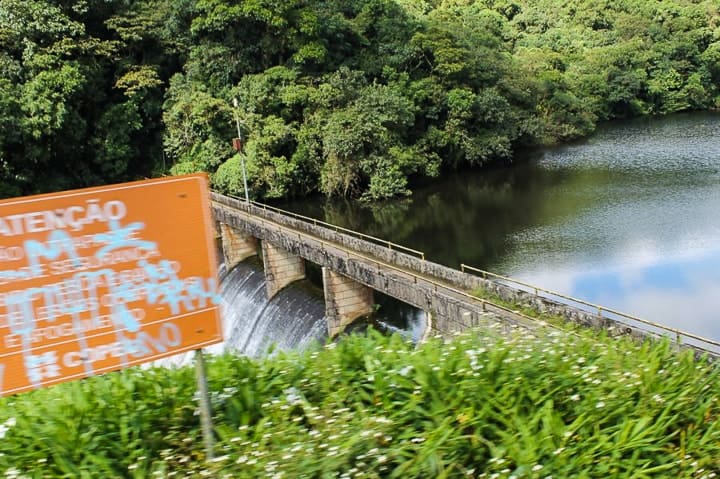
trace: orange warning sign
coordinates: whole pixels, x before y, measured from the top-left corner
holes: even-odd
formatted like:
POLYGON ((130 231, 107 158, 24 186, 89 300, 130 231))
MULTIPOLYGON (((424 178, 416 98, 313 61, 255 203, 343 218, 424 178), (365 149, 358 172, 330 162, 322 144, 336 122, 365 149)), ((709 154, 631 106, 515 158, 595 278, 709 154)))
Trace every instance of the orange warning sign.
POLYGON ((207 176, 198 174, 136 182, 0 201, 0 395, 8 395, 77 378, 82 378, 154 360, 222 341, 215 251, 207 176))

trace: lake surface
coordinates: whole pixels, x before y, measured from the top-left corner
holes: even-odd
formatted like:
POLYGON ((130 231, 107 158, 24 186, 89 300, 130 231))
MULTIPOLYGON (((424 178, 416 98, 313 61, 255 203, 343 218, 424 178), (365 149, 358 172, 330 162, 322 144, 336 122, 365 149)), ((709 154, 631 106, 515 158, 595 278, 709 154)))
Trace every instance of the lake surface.
POLYGON ((455 267, 463 263, 522 280, 664 324, 720 340, 720 113, 696 113, 657 118, 614 122, 600 127, 595 135, 585 141, 523 155, 514 165, 490 170, 454 173, 416 190, 410 198, 369 205, 343 200, 302 201, 281 206, 340 225, 426 252, 426 259, 455 267))

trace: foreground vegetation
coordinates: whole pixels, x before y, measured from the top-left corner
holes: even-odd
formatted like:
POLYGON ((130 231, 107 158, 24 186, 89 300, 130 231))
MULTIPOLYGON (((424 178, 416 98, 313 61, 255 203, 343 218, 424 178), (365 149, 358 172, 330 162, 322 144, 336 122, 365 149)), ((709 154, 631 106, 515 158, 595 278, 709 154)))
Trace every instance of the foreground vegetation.
POLYGON ((0 471, 7 477, 165 477, 304 478, 418 478, 675 477, 711 478, 720 473, 719 368, 685 354, 675 355, 667 344, 644 344, 557 332, 539 340, 521 332, 508 338, 479 332, 444 341, 436 338, 416 349, 398 337, 354 336, 304 354, 281 355, 260 361, 230 356, 213 358, 209 368, 218 444, 216 460, 206 464, 199 428, 193 369, 133 369, 4 399, 0 404, 0 471))
POLYGON ((229 140, 237 135, 233 114, 239 115, 252 193, 265 199, 320 191, 328 195, 352 195, 373 199, 408 193, 412 178, 436 176, 445 169, 511 159, 518 147, 563 141, 590 133, 599 120, 720 107, 720 6, 716 0, 639 0, 633 1, 559 0, 1 0, 0 5, 0 196, 99 184, 162 173, 212 172, 215 187, 231 193, 240 192, 239 163, 229 140), (232 98, 240 102, 233 112, 232 98))

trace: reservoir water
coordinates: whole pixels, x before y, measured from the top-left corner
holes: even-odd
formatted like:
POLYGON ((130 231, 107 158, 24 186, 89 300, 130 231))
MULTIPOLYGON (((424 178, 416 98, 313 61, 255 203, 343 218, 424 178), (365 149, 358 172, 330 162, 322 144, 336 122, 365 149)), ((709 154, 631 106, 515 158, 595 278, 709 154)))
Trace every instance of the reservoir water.
POLYGON ((664 117, 612 122, 599 128, 595 135, 581 142, 520 155, 514 164, 488 170, 455 172, 418 189, 408 198, 373 204, 337 199, 294 202, 279 206, 426 252, 427 259, 458 268, 460 262, 515 278, 717 340, 720 336, 720 113, 695 113, 664 117))

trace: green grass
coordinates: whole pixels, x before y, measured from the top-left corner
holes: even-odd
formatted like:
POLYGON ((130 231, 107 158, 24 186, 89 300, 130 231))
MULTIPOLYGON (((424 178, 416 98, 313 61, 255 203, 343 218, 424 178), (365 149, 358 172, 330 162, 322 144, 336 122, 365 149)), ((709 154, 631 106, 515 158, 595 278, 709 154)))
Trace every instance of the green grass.
POLYGON ((469 292, 474 296, 486 300, 491 303, 519 313, 525 316, 543 321, 552 325, 560 327, 569 330, 583 329, 582 327, 567 320, 563 316, 540 311, 536 308, 526 302, 518 301, 509 301, 503 298, 499 295, 491 291, 480 288, 469 292))
POLYGON ((0 420, 6 433, 0 441, 0 477, 125 477, 342 478, 513 478, 599 478, 712 477, 720 472, 719 367, 686 354, 675 354, 668 343, 636 343, 623 339, 610 340, 593 333, 572 335, 557 331, 541 341, 524 332, 504 338, 489 331, 462 335, 449 340, 435 338, 417 349, 400 338, 376 335, 344 337, 341 342, 301 354, 280 355, 261 361, 227 355, 209 360, 209 372, 218 444, 216 461, 206 464, 196 408, 193 369, 134 369, 7 398, 0 402, 0 420))

